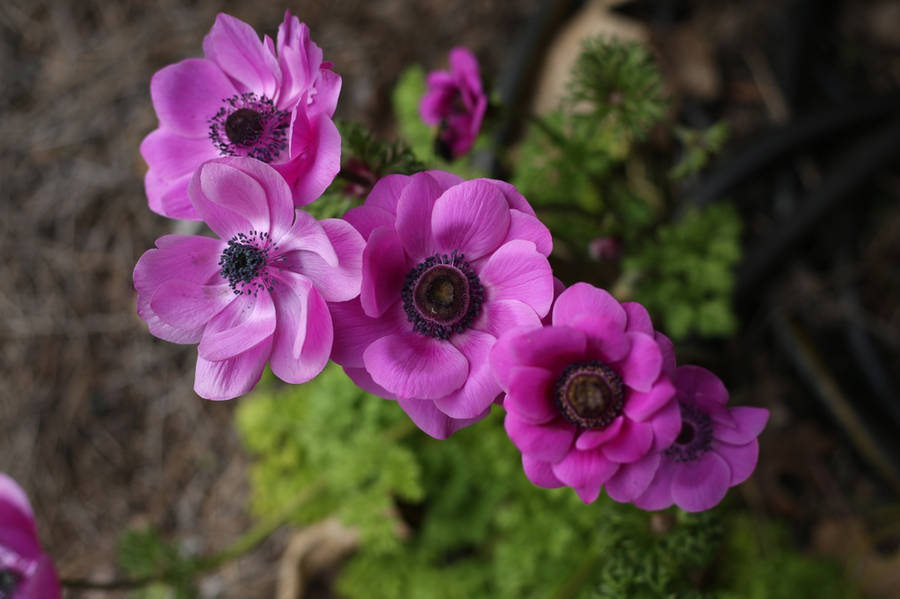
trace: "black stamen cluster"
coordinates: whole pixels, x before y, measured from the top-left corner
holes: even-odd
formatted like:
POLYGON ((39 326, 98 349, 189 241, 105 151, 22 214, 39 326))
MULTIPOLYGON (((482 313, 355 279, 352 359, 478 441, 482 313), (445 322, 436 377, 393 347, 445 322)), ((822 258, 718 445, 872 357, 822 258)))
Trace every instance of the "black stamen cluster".
POLYGON ((582 429, 601 429, 609 425, 622 411, 624 403, 624 390, 621 378, 612 368, 600 361, 586 361, 569 364, 557 380, 555 387, 555 403, 562 416, 569 422, 582 429))
POLYGON ((287 129, 290 123, 290 111, 277 110, 272 100, 264 96, 258 97, 255 93, 247 92, 223 100, 223 105, 216 114, 209 119, 209 138, 222 156, 248 156, 268 163, 276 159, 281 152, 287 148, 287 129))
POLYGON ((0 570, 0 599, 11 599, 15 596, 17 588, 21 582, 22 578, 19 574, 11 570, 0 570))
POLYGON ((220 274, 223 278, 227 279, 231 288, 235 294, 250 294, 257 295, 260 290, 272 290, 271 278, 266 275, 265 268, 267 264, 270 251, 274 250, 276 246, 270 244, 270 233, 251 230, 248 234, 240 233, 229 240, 227 247, 223 250, 218 263, 221 267, 220 274))
POLYGON ((435 338, 447 340, 452 334, 464 332, 480 314, 484 300, 484 290, 476 273, 464 259, 464 255, 455 251, 451 254, 437 254, 426 259, 410 271, 406 276, 401 292, 401 296, 408 321, 412 323, 414 331, 435 338), (444 267, 442 274, 428 285, 438 287, 452 285, 453 297, 449 303, 440 297, 444 292, 440 289, 417 290, 421 281, 436 267, 444 267), (436 317, 436 313, 442 313, 440 317, 436 317))
POLYGON ((676 462, 687 462, 695 460, 707 452, 713 439, 713 429, 710 416, 693 405, 679 402, 682 419, 682 428, 674 443, 665 451, 665 455, 676 462))

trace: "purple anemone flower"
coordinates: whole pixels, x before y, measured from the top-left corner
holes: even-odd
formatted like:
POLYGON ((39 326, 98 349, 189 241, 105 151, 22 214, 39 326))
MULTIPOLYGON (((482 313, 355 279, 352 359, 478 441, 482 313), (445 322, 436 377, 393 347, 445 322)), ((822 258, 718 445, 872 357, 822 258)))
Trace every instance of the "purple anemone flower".
POLYGON ((151 95, 160 126, 142 141, 141 152, 150 168, 144 180, 150 208, 160 214, 174 218, 201 220, 185 193, 192 175, 202 162, 222 156, 248 156, 270 164, 281 174, 290 186, 295 206, 305 205, 318 198, 334 178, 340 167, 340 136, 331 118, 336 106, 342 80, 322 58, 322 50, 310 40, 308 27, 287 12, 274 42, 267 35, 262 42, 249 24, 221 13, 203 42, 204 58, 191 58, 163 68, 151 79, 151 95))
POLYGON ((450 71, 434 71, 428 74, 426 92, 420 103, 420 114, 423 121, 430 125, 438 125, 439 129, 436 141, 436 153, 448 160, 458 158, 469 151, 478 136, 487 107, 487 97, 483 91, 478 62, 473 54, 467 48, 457 47, 451 50, 449 55, 450 71))
POLYGON ((42 551, 38 539, 33 511, 25 494, 15 481, 4 473, 0 473, 0 599, 58 599, 61 593, 60 586, 54 566, 49 556, 42 551))
POLYGON ((489 351, 502 332, 513 326, 540 326, 540 320, 549 310, 553 295, 553 277, 546 257, 553 246, 550 234, 522 195, 507 183, 488 179, 465 181, 448 172, 432 171, 409 176, 391 174, 378 182, 363 205, 349 211, 344 217, 366 237, 360 298, 330 306, 336 327, 333 360, 342 365, 349 376, 364 389, 385 398, 396 399, 418 426, 435 438, 445 438, 458 429, 484 417, 501 391, 491 372, 488 361, 489 351))
POLYGON ((712 508, 722 500, 729 488, 745 481, 755 469, 758 456, 758 436, 765 426, 770 412, 762 408, 740 406, 727 409, 728 392, 720 379, 704 368, 689 365, 675 368, 674 355, 667 351, 666 363, 676 390, 676 397, 681 409, 682 422, 680 431, 674 442, 662 452, 655 475, 647 488, 632 501, 639 507, 649 510, 663 509, 674 504, 689 512, 698 512, 712 508))
POLYGON ((502 336, 489 355, 493 370, 504 391, 505 430, 520 451, 526 476, 536 485, 549 488, 571 485, 586 504, 597 499, 603 485, 612 486, 645 488, 655 473, 660 451, 671 444, 678 433, 681 422, 672 384, 663 369, 663 355, 646 309, 634 302, 620 304, 607 291, 580 282, 563 291, 554 303, 550 327, 511 330, 502 336), (625 473, 613 482, 613 478, 620 470, 625 473))
POLYGON ((295 210, 287 183, 272 167, 252 158, 222 158, 202 164, 193 177, 187 191, 195 211, 221 239, 199 236, 167 235, 157 240, 155 248, 144 253, 134 269, 134 284, 138 294, 138 314, 148 323, 151 334, 174 343, 199 343, 194 390, 206 399, 229 399, 248 392, 259 379, 267 361, 278 378, 291 383, 307 382, 323 369, 331 352, 333 332, 326 301, 347 301, 359 294, 363 240, 353 227, 338 218, 318 221, 302 210, 295 210))

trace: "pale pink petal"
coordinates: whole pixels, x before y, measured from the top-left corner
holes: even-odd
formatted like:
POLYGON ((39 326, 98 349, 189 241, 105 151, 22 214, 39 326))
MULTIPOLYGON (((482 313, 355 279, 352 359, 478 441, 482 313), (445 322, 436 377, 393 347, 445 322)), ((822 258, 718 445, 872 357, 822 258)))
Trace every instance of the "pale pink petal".
POLYGON ((440 252, 450 253, 457 251, 462 254, 470 261, 475 260, 498 248, 508 231, 510 221, 509 206, 501 194, 492 184, 479 180, 464 182, 454 186, 443 193, 434 204, 431 221, 432 234, 440 252))
POLYGON ((482 307, 482 314, 472 323, 472 328, 486 332, 497 338, 501 337, 504 333, 514 328, 522 326, 530 328, 537 328, 541 326, 540 320, 535 311, 525 303, 515 300, 487 301, 482 307))
POLYGON ((605 486, 607 494, 614 500, 622 503, 631 502, 644 493, 654 477, 659 467, 661 457, 661 453, 652 453, 637 461, 627 464, 622 464, 617 472, 607 481, 605 486))
POLYGON ((183 177, 191 174, 202 162, 219 157, 219 153, 207 137, 197 138, 188 138, 176 132, 164 129, 156 129, 146 136, 141 142, 140 149, 141 155, 155 174, 159 182, 167 186, 171 186, 183 177))
POLYGON ((652 451, 662 451, 670 447, 677 437, 681 430, 682 424, 681 412, 677 401, 670 401, 653 415, 649 422, 653 429, 654 435, 654 443, 652 451))
POLYGON ((729 427, 713 420, 713 435, 717 440, 735 445, 741 445, 751 442, 762 432, 768 420, 769 413, 767 409, 745 406, 739 406, 731 409, 731 414, 737 427, 729 427))
POLYGON ((147 173, 144 180, 144 185, 148 201, 148 207, 156 213, 166 217, 187 220, 201 220, 190 201, 187 191, 193 172, 188 173, 176 179, 170 181, 162 178, 152 167, 147 173))
POLYGON ((623 382, 632 389, 643 392, 649 391, 660 375, 662 364, 662 354, 654 338, 643 333, 627 332, 626 336, 631 340, 631 349, 626 358, 616 368, 622 375, 623 382))
POLYGON ((632 501, 636 506, 645 510, 659 510, 670 507, 674 502, 671 492, 672 480, 676 464, 667 458, 662 457, 657 471, 654 478, 645 492, 632 501))
POLYGON ((218 361, 233 357, 268 338, 274 333, 276 325, 275 306, 269 293, 263 292, 255 295, 241 295, 209 321, 205 329, 198 347, 198 354, 206 360, 218 361))
POLYGON ((394 303, 400 301, 405 279, 410 270, 400 239, 394 230, 387 227, 381 227, 372 232, 362 254, 362 278, 360 296, 362 308, 368 316, 379 317, 394 303))
POLYGON ((225 100, 236 95, 237 90, 222 70, 214 63, 208 60, 192 58, 165 67, 156 72, 151 79, 150 90, 154 108, 160 121, 161 128, 189 137, 202 139, 209 146, 213 146, 208 138, 209 120, 219 111, 225 100))
MULTIPOLYGON (((292 198, 291 191, 281 175, 273 168, 267 164, 256 159, 244 157, 226 157, 216 162, 235 168, 258 183, 263 192, 268 213, 268 223, 263 224, 262 231, 268 232, 272 240, 277 243, 291 228, 295 219, 295 211, 292 198)), ((257 209, 255 201, 250 210, 257 209)))
POLYGON ((216 276, 221 268, 217 262, 225 246, 222 241, 211 237, 180 235, 167 235, 156 240, 156 249, 151 249, 144 253, 138 261, 134 269, 133 278, 135 289, 142 292, 152 291, 165 281, 175 278, 196 283, 200 285, 216 282, 210 279, 216 276))
MULTIPOLYGON (((397 397, 373 381, 368 372, 363 368, 353 368, 343 367, 345 373, 355 384, 368 393, 390 400, 396 400, 397 397)), ((422 400, 420 401, 426 402, 429 400, 422 400)), ((410 400, 413 401, 419 401, 421 400, 410 400)))
POLYGON ((617 471, 618 465, 608 460, 598 451, 586 451, 572 450, 560 461, 553 464, 553 472, 558 479, 573 488, 584 503, 591 503, 597 499, 604 483, 617 471))
POLYGON ((280 80, 280 68, 274 55, 265 47, 256 33, 250 25, 223 13, 219 13, 212 28, 203 41, 204 56, 213 61, 235 81, 242 91, 251 91, 274 100, 280 80))
POLYGON ((512 412, 507 412, 504 422, 504 427, 509 437, 521 452, 535 459, 550 462, 556 462, 563 458, 571 449, 576 430, 574 426, 560 419, 539 425, 529 423, 521 419, 512 412))
POLYGON ((610 424, 601 429, 597 429, 585 430, 577 437, 575 445, 578 450, 587 450, 594 449, 614 438, 618 435, 626 418, 620 415, 615 418, 610 424))
POLYGON ((680 463, 676 466, 673 475, 671 490, 673 500, 680 508, 688 512, 696 512, 708 510, 717 505, 725 497, 731 478, 731 471, 726 461, 715 452, 709 451, 695 461, 680 463))
POLYGON ((566 486, 553 473, 552 464, 547 462, 535 459, 523 454, 522 457, 522 463, 525 474, 530 481, 537 486, 545 488, 556 488, 566 486))
POLYGON ((291 131, 288 161, 275 163, 273 167, 278 170, 292 188, 294 206, 305 206, 318 199, 332 182, 340 169, 341 139, 337 127, 327 114, 305 114, 299 108, 295 111, 291 131))
POLYGON ((342 86, 342 80, 341 76, 332 71, 330 67, 325 69, 324 62, 322 67, 319 72, 319 78, 315 86, 316 92, 312 99, 312 103, 309 108, 311 112, 318 112, 328 116, 332 117, 335 111, 342 86))
POLYGON ((255 346, 234 357, 225 360, 213 362, 198 356, 195 376, 194 391, 203 398, 213 400, 225 400, 240 396, 252 390, 261 377, 263 370, 271 352, 272 344, 272 336, 255 346))
POLYGON ((624 409, 625 414, 630 418, 637 421, 645 421, 652 417, 656 412, 667 404, 675 396, 675 388, 667 377, 662 377, 646 393, 632 390, 627 391, 624 409))
POLYGON ((561 293, 554 303, 552 312, 554 325, 563 325, 574 326, 573 322, 579 316, 583 314, 603 315, 611 320, 624 331, 627 321, 627 315, 621 304, 606 291, 583 282, 579 282, 571 286, 561 293))
POLYGON ((486 417, 490 411, 490 406, 481 414, 474 418, 468 419, 455 419, 448 416, 436 408, 433 402, 420 399, 409 399, 399 398, 398 403, 420 429, 429 435, 437 439, 446 439, 455 432, 486 417))
POLYGON ((451 417, 458 419, 470 419, 478 416, 493 403, 495 398, 503 392, 492 373, 488 359, 489 353, 497 338, 485 333, 474 330, 468 330, 463 333, 453 335, 450 340, 465 357, 469 363, 467 379, 460 389, 434 400, 434 406, 451 417))
POLYGON ((403 188, 396 207, 397 215, 395 227, 398 234, 408 255, 416 262, 420 261, 436 253, 436 246, 431 231, 432 210, 435 202, 442 192, 441 187, 435 179, 426 173, 417 173, 411 177, 408 184, 403 188))
POLYGON ((626 418, 617 436, 603 444, 600 449, 609 460, 619 463, 628 463, 636 461, 646 455, 650 450, 653 442, 654 434, 651 424, 633 421, 626 418))
POLYGON ((178 329, 192 330, 204 325, 237 297, 225 281, 216 285, 199 285, 193 282, 175 279, 164 282, 157 287, 150 300, 150 309, 165 323, 178 329))
POLYGON ((734 486, 743 482, 751 475, 755 468, 758 460, 759 446, 758 441, 755 439, 747 444, 738 446, 720 442, 713 442, 711 449, 727 462, 731 471, 731 477, 729 486, 734 486))
POLYGON ((225 241, 239 234, 248 234, 252 231, 267 232, 270 220, 268 202, 264 190, 254 179, 223 159, 218 159, 203 164, 195 173, 189 185, 188 191, 192 203, 197 213, 215 233, 225 241))
POLYGON ((289 270, 292 258, 291 253, 297 251, 316 253, 327 266, 334 268, 339 266, 339 259, 332 241, 321 222, 305 211, 297 209, 295 213, 295 220, 289 233, 277 243, 277 254, 285 259, 286 266, 289 270))
POLYGON ((506 237, 503 241, 503 243, 516 239, 521 239, 529 241, 535 244, 537 251, 543 255, 548 256, 552 250, 552 237, 549 230, 544 224, 533 215, 514 209, 510 209, 510 222, 506 237))
POLYGON ((640 332, 651 336, 655 335, 651 319, 645 307, 636 302, 623 302, 622 306, 627 315, 627 321, 626 330, 630 332, 640 332))
POLYGON ((572 319, 572 326, 587 333, 588 351, 592 358, 608 364, 619 361, 627 356, 631 347, 631 340, 616 322, 602 314, 583 314, 572 319))
POLYGON ((468 362, 461 352, 450 343, 432 338, 413 332, 399 332, 376 340, 367 347, 363 355, 364 364, 375 382, 400 397, 420 399, 436 399, 460 388, 465 382, 469 369, 468 362))
POLYGON ((395 216, 382 208, 373 205, 366 204, 350 209, 344 214, 343 219, 352 225, 361 235, 367 241, 372 231, 380 227, 388 227, 393 229, 395 216))
POLYGON ((279 275, 280 280, 273 283, 273 295, 278 316, 278 327, 275 333, 270 363, 273 373, 286 382, 297 384, 309 381, 324 369, 332 349, 333 331, 331 316, 324 300, 315 288, 302 275, 284 272, 279 275))
POLYGON ((411 326, 407 322, 405 314, 399 304, 386 312, 379 318, 371 318, 365 315, 358 298, 350 301, 329 304, 334 326, 334 340, 331 359, 337 363, 350 368, 363 368, 363 353, 372 342, 401 330, 411 330, 411 326))
POLYGON ((547 423, 560 415, 559 411, 554 402, 554 387, 557 376, 543 368, 528 366, 515 366, 509 374, 509 389, 503 405, 506 410, 514 414, 520 419, 528 423, 537 424, 547 423))
POLYGON ((546 257, 537 252, 533 243, 522 240, 514 240, 503 245, 492 254, 478 274, 481 282, 485 288, 488 301, 511 299, 521 301, 531 306, 541 318, 548 313, 553 299, 553 278, 551 269, 546 257))

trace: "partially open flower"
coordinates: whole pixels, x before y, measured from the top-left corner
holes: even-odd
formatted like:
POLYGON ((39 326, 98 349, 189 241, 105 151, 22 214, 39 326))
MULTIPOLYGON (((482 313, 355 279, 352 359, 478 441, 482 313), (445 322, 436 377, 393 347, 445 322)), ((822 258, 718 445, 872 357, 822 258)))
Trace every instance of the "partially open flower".
POLYGON ((55 569, 51 559, 41 549, 38 539, 33 511, 25 494, 13 479, 0 472, 0 599, 56 599, 60 597, 60 587, 55 569))
POLYGON ((553 299, 553 278, 547 258, 553 244, 548 230, 539 222, 525 198, 507 183, 486 179, 464 181, 448 172, 432 171, 411 176, 391 175, 378 181, 363 206, 350 210, 345 216, 366 238, 360 299, 331 306, 335 324, 335 344, 332 359, 343 366, 348 375, 364 389, 388 399, 396 399, 418 426, 433 437, 444 438, 459 428, 484 417, 501 390, 490 371, 487 356, 497 337, 508 328, 522 325, 539 326, 553 299))
POLYGON ((662 509, 674 504, 690 513, 711 509, 723 499, 728 489, 746 480, 754 470, 758 456, 758 437, 767 422, 769 411, 761 408, 743 406, 727 408, 728 392, 719 378, 704 368, 689 365, 675 368, 671 376, 676 389, 676 399, 681 406, 682 424, 677 438, 662 454, 657 471, 649 486, 634 502, 640 508, 651 510, 662 509))
POLYGON ((142 141, 141 152, 149 166, 145 186, 150 208, 166 217, 201 220, 187 197, 187 186, 195 169, 207 160, 223 156, 247 156, 270 164, 284 177, 291 189, 295 206, 305 205, 317 199, 334 178, 340 168, 340 136, 331 118, 336 106, 341 80, 322 59, 322 50, 310 40, 308 28, 288 12, 278 31, 276 43, 266 36, 262 42, 249 24, 221 13, 203 43, 205 57, 187 59, 159 70, 151 79, 151 94, 160 125, 142 141))
POLYGON ((478 63, 474 55, 467 48, 457 47, 451 50, 449 57, 450 71, 433 71, 427 75, 427 90, 420 103, 420 115, 425 123, 439 126, 436 142, 436 153, 447 160, 458 158, 469 151, 478 136, 487 107, 487 97, 483 91, 478 63))
POLYGON ((674 388, 662 368, 663 356, 646 309, 634 302, 621 304, 605 291, 579 282, 561 293, 554 303, 550 327, 512 330, 501 337, 489 356, 495 374, 507 395, 502 403, 507 412, 504 428, 523 455, 524 472, 535 485, 546 487, 572 486, 586 504, 596 500, 604 484, 623 469, 621 484, 646 487, 659 459, 653 455, 673 443, 680 426, 678 406, 673 400, 674 388))
POLYGON ((335 219, 317 221, 303 210, 295 210, 287 184, 275 170, 260 161, 248 158, 224 158, 204 163, 193 176, 188 191, 194 210, 221 239, 199 236, 168 235, 157 240, 155 248, 144 253, 134 269, 134 284, 138 294, 138 314, 148 323, 151 333, 170 342, 199 344, 194 391, 208 399, 229 399, 247 392, 258 382, 267 361, 278 378, 293 383, 307 382, 324 368, 332 348, 332 320, 325 302, 349 300, 359 294, 363 239, 346 221, 335 219))

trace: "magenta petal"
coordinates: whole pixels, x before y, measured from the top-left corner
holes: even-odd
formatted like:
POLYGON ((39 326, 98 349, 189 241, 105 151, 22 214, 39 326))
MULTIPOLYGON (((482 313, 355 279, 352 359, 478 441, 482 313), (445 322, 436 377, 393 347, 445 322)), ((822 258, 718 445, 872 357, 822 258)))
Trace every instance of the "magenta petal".
POLYGON ((218 152, 207 137, 197 138, 189 138, 170 130, 160 128, 153 131, 144 138, 140 145, 140 153, 156 176, 165 184, 165 188, 172 186, 175 182, 186 175, 190 175, 201 163, 218 156, 218 152))
POLYGON ((597 499, 604 483, 617 471, 618 465, 608 460, 598 451, 586 451, 572 450, 560 461, 553 464, 552 468, 555 475, 559 480, 574 488, 581 499, 584 503, 591 503, 597 499))
POLYGON ((276 57, 267 50, 256 33, 250 25, 223 13, 219 13, 212 28, 203 41, 203 49, 206 57, 214 62, 231 77, 242 85, 240 91, 251 91, 274 100, 280 77, 280 69, 276 57))
POLYGON ((155 242, 158 249, 150 249, 142 255, 134 268, 133 281, 135 288, 140 292, 151 292, 165 281, 175 278, 201 285, 211 282, 211 278, 218 273, 221 268, 217 263, 224 246, 222 241, 209 237, 177 235, 168 235, 160 238, 155 242))
POLYGON ((212 145, 208 139, 209 119, 216 114, 225 100, 235 95, 237 91, 228 78, 216 64, 208 60, 192 58, 165 67, 155 73, 151 79, 150 90, 154 108, 159 118, 161 127, 186 136, 202 139, 208 146, 212 145))
POLYGON ((461 388, 434 401, 435 406, 450 417, 458 419, 468 419, 477 417, 490 407, 494 400, 502 391, 491 372, 488 355, 496 340, 492 335, 475 330, 470 330, 463 333, 454 335, 450 342, 459 349, 468 361, 468 375, 465 382, 461 388))
POLYGON ((379 318, 366 317, 358 298, 347 302, 333 303, 329 305, 334 325, 334 341, 331 359, 337 363, 349 368, 363 368, 363 354, 368 346, 376 340, 409 327, 406 323, 406 317, 399 304, 386 312, 379 318))
POLYGON ((658 344, 663 357, 663 364, 662 368, 665 373, 670 376, 673 374, 676 368, 676 362, 674 348, 672 341, 666 336, 656 330, 654 337, 658 344))
POLYGON ((629 387, 637 391, 646 392, 650 390, 660 374, 662 366, 662 355, 658 345, 652 337, 643 333, 627 332, 626 336, 631 340, 631 350, 623 362, 619 365, 618 370, 622 374, 623 382, 629 387))
POLYGON ((338 219, 326 219, 319 222, 327 237, 337 257, 338 265, 330 265, 318 252, 299 250, 282 257, 282 267, 302 274, 309 279, 326 302, 343 302, 358 296, 360 292, 362 257, 365 244, 358 232, 348 222, 338 219))
MULTIPOLYGON (((283 267, 290 269, 293 258, 292 253, 298 251, 317 253, 326 266, 334 268, 339 266, 339 259, 332 241, 322 223, 304 210, 298 209, 294 211, 295 217, 293 225, 288 234, 277 241, 277 251, 285 260, 287 265, 283 267)), ((274 263, 275 268, 280 264, 274 263)))
POLYGON ((150 309, 165 323, 178 329, 191 330, 203 326, 237 297, 226 283, 206 286, 174 278, 159 285, 150 300, 150 309))
POLYGON ((731 471, 726 461, 713 451, 709 451, 695 461, 681 463, 676 466, 673 475, 671 490, 673 500, 682 509, 689 512, 697 512, 710 509, 719 503, 725 496, 731 479, 731 471))
POLYGON ((523 195, 511 184, 505 181, 493 179, 482 179, 489 182, 499 189, 503 194, 511 208, 522 212, 528 215, 535 216, 534 210, 523 195))
POLYGON ((61 589, 56 570, 50 557, 46 555, 41 555, 38 559, 34 573, 27 577, 16 595, 17 598, 24 599, 59 599, 61 595, 61 589))
POLYGON ((523 454, 522 457, 522 463, 525 474, 530 481, 537 486, 545 488, 556 488, 565 486, 563 482, 558 479, 553 472, 552 465, 550 463, 535 459, 523 454))
POLYGON ((713 420, 713 428, 714 438, 720 441, 734 445, 741 445, 751 442, 762 432, 767 422, 770 413, 767 409, 745 406, 738 406, 730 410, 736 425, 735 429, 713 420))
POLYGON ((188 190, 191 201, 198 214, 221 239, 228 240, 239 234, 248 234, 251 230, 267 232, 270 220, 267 199, 261 186, 251 177, 232 165, 218 159, 204 163, 198 168, 190 182, 188 190))
POLYGON ((477 417, 469 419, 455 419, 448 416, 436 408, 433 402, 427 400, 399 398, 398 403, 420 429, 429 435, 437 439, 446 439, 456 431, 482 419, 490 413, 490 407, 477 417))
POLYGON ((1 513, 5 516, 10 508, 17 512, 16 517, 12 520, 5 518, 0 518, 0 526, 12 526, 12 524, 18 524, 20 520, 31 523, 32 531, 34 518, 33 510, 25 493, 15 480, 3 472, 0 472, 0 509, 5 510, 1 513))
POLYGON ((423 171, 432 178, 438 185, 441 194, 450 188, 465 181, 460 177, 450 172, 438 170, 423 171))
POLYGON ((745 445, 737 446, 722 442, 713 443, 711 450, 715 452, 727 462, 731 471, 730 487, 744 482, 753 472, 757 464, 759 449, 758 441, 755 439, 745 445))
POLYGON ((583 360, 586 348, 586 339, 584 333, 578 330, 567 327, 545 327, 519 334, 509 340, 509 348, 513 357, 519 364, 543 367, 552 372, 559 372, 570 363, 583 360))
POLYGON ((557 376, 544 368, 529 366, 516 366, 509 374, 509 387, 507 395, 504 401, 504 409, 514 414, 523 421, 534 424, 540 424, 548 422, 559 416, 559 412, 554 402, 554 386, 557 376))
POLYGON ((716 375, 704 368, 697 366, 687 365, 676 368, 672 377, 673 382, 678 391, 680 397, 687 397, 693 403, 702 409, 726 404, 729 396, 727 389, 722 382, 716 375))
POLYGON ((656 474, 661 460, 661 453, 652 453, 632 463, 621 465, 617 472, 606 483, 606 492, 614 500, 622 503, 631 502, 644 493, 656 474))
POLYGON ((627 392, 624 408, 625 414, 630 418, 637 421, 645 421, 651 417, 660 409, 666 405, 676 395, 674 386, 667 377, 662 377, 647 392, 643 392, 631 390, 627 392))
POLYGON ((645 492, 632 501, 636 506, 645 510, 658 510, 670 507, 674 502, 671 491, 672 481, 675 468, 677 464, 664 457, 660 461, 658 469, 652 481, 645 492))
POLYGON ((144 185, 148 201, 148 207, 154 212, 163 216, 187 220, 201 220, 190 201, 188 194, 188 187, 193 173, 190 172, 173 180, 167 180, 158 173, 151 167, 145 176, 144 185))
POLYGON ((506 236, 510 221, 509 207, 501 193, 492 184, 479 180, 473 180, 458 184, 444 192, 435 202, 432 214, 431 223, 432 232, 439 251, 449 253, 456 251, 461 253, 471 262, 495 250, 506 236))
POLYGON ((682 419, 679 405, 677 401, 671 401, 656 412, 652 417, 649 422, 653 429, 654 435, 654 443, 652 451, 662 451, 670 447, 680 432, 682 425, 682 419))
POLYGON ((504 390, 508 390, 510 382, 510 373, 514 367, 522 365, 513 350, 514 340, 520 335, 541 327, 533 324, 515 327, 505 332, 499 337, 497 342, 492 349, 490 356, 491 367, 495 377, 498 382, 504 390))
POLYGON ((270 295, 266 292, 256 295, 240 295, 207 324, 198 347, 198 354, 206 360, 218 361, 233 357, 268 338, 274 333, 276 325, 275 306, 270 295))
MULTIPOLYGON (((363 368, 356 368, 344 367, 343 369, 346 375, 359 387, 368 393, 390 400, 396 400, 397 397, 373 381, 368 372, 363 368)), ((418 400, 410 400, 413 401, 420 401, 418 400)))
POLYGON ((225 400, 240 396, 252 390, 261 377, 265 365, 271 353, 272 343, 273 338, 269 337, 258 345, 234 357, 225 360, 213 362, 198 357, 195 376, 194 390, 201 397, 212 400, 225 400))
POLYGON ((512 441, 521 452, 533 458, 549 462, 556 462, 563 458, 572 447, 572 442, 575 435, 575 427, 567 422, 559 419, 540 425, 531 424, 521 419, 512 412, 507 412, 504 423, 505 430, 512 441))
POLYGON ((388 227, 393 229, 395 216, 386 210, 377 206, 365 204, 351 209, 344 214, 343 219, 350 223, 362 236, 367 241, 372 231, 380 227, 388 227))
POLYGON ((608 364, 619 361, 627 356, 631 347, 631 340, 616 322, 601 314, 582 314, 572 320, 574 328, 584 331, 587 335, 588 343, 588 350, 594 358, 608 364))
POLYGON ((469 369, 468 362, 461 352, 448 342, 430 338, 414 332, 399 332, 376 340, 367 347, 363 355, 364 364, 375 382, 400 397, 420 399, 437 399, 460 388, 465 382, 469 369))
POLYGON ((528 304, 515 300, 487 301, 482 308, 482 313, 476 321, 472 324, 472 328, 486 332, 498 339, 506 332, 517 327, 539 328, 541 324, 540 320, 536 313, 528 304))
MULTIPOLYGON (((255 159, 243 157, 232 157, 219 159, 217 163, 226 164, 238 170, 258 183, 263 192, 269 219, 263 226, 262 231, 268 232, 272 240, 278 242, 291 228, 295 219, 295 211, 291 191, 284 179, 276 170, 267 164, 255 159)), ((256 202, 247 207, 251 210, 258 210, 256 202)))
POLYGON ((417 173, 410 178, 409 182, 403 190, 397 203, 395 228, 408 255, 415 261, 420 261, 436 253, 436 246, 431 231, 432 211, 435 202, 443 191, 437 181, 426 173, 417 173))
POLYGON ((627 321, 626 330, 630 332, 640 332, 651 336, 655 335, 651 319, 645 307, 636 302, 623 302, 622 306, 627 315, 627 321))
POLYGON ((399 301, 406 276, 410 269, 407 263, 400 239, 395 231, 387 227, 382 227, 373 231, 368 240, 362 253, 362 278, 360 296, 362 308, 368 316, 379 317, 394 303, 399 301))
POLYGON ((652 426, 648 423, 637 422, 626 418, 618 435, 613 439, 603 444, 600 448, 607 459, 619 463, 628 463, 633 462, 643 457, 649 452, 652 445, 654 436, 652 426))
POLYGON ((574 321, 579 315, 586 314, 601 315, 611 319, 618 326, 624 331, 627 321, 627 315, 621 304, 606 291, 585 283, 579 282, 566 289, 555 301, 552 312, 553 324, 573 326, 574 321))
POLYGON ((509 229, 504 242, 519 239, 530 241, 535 244, 537 251, 544 256, 549 256, 552 250, 552 237, 549 230, 539 219, 532 215, 515 209, 511 209, 509 229))
POLYGON ((506 243, 498 248, 488 259, 478 274, 487 295, 489 301, 508 299, 521 301, 531 306, 540 317, 546 315, 553 300, 553 275, 547 258, 536 251, 534 244, 523 240, 515 240, 506 243))
POLYGON ((304 115, 298 107, 292 126, 289 151, 290 161, 273 165, 290 185, 293 193, 293 201, 295 206, 305 206, 319 198, 334 179, 340 169, 341 141, 339 132, 333 121, 325 114, 304 115))
POLYGON ((600 429, 584 430, 576 439, 575 447, 580 450, 587 450, 594 449, 614 438, 617 437, 623 425, 625 418, 620 415, 604 428, 600 429))
POLYGON ((278 315, 278 327, 275 333, 270 361, 273 373, 285 382, 297 384, 309 381, 324 369, 332 349, 333 331, 331 316, 325 302, 319 293, 303 276, 284 272, 273 286, 273 295, 278 315))
POLYGON ((369 206, 381 209, 396 217, 397 209, 397 204, 402 192, 410 183, 411 177, 407 175, 395 174, 391 174, 383 177, 376 182, 365 201, 364 206, 369 206))

